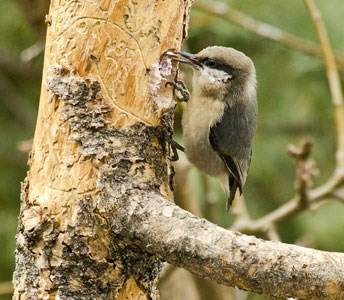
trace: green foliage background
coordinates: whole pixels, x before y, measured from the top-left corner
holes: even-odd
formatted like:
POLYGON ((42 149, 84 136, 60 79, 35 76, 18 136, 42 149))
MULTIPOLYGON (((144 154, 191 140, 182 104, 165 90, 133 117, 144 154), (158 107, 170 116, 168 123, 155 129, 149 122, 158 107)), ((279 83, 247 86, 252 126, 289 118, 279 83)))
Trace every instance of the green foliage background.
MULTIPOLYGON (((311 138, 315 142, 312 154, 321 173, 315 180, 315 186, 324 182, 332 173, 334 169, 336 143, 333 110, 323 63, 321 59, 258 36, 222 19, 212 16, 194 8, 191 12, 189 38, 185 43, 185 51, 196 52, 209 45, 221 45, 234 47, 244 52, 252 58, 256 66, 258 79, 259 117, 259 127, 254 143, 253 158, 245 191, 245 196, 249 210, 252 216, 257 218, 276 208, 290 199, 294 192, 295 166, 293 160, 286 153, 287 144, 299 145, 305 138, 311 138)), ((43 54, 39 55, 28 63, 22 61, 21 56, 24 50, 43 40, 44 16, 48 11, 41 10, 40 22, 34 24, 28 21, 29 12, 22 1, 0 0, 0 7, 0 242, 1 246, 0 265, 0 282, 11 280, 14 264, 15 235, 20 202, 20 182, 25 178, 27 169, 27 153, 19 150, 19 145, 33 137, 39 97, 43 54)), ((291 243, 307 240, 313 248, 344 252, 343 230, 344 226, 344 205, 337 202, 331 202, 317 211, 303 213, 281 225, 278 230, 283 241, 291 243)), ((313 25, 302 1, 264 0, 230 0, 222 2, 227 3, 255 18, 273 25, 308 40, 317 41, 313 25)), ((344 5, 343 0, 316 0, 328 30, 332 45, 338 52, 344 53, 343 19, 344 5)), ((232 218, 224 213, 224 196, 215 180, 209 183, 222 199, 217 203, 219 218, 217 223, 226 226, 230 224, 232 218)), ((203 179, 193 169, 190 173, 194 193, 201 195, 203 179)), ((178 111, 176 118, 176 135, 181 135, 178 123, 180 116, 178 111)), ((35 10, 35 4, 42 1, 34 1, 30 9, 35 10)), ((0 296, 1 300, 10 297, 0 296)), ((208 0, 210 4, 216 3, 208 0)))

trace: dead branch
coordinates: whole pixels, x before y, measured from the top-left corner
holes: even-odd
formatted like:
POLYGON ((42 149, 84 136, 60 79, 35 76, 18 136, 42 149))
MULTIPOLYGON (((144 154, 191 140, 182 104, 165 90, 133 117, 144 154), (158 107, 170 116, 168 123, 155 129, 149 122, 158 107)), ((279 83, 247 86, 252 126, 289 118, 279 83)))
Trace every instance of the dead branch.
MULTIPOLYGON (((223 19, 240 26, 246 30, 268 39, 273 40, 279 43, 306 53, 320 57, 322 57, 322 49, 317 44, 289 33, 267 23, 259 21, 244 13, 224 3, 213 3, 210 5, 201 1, 197 1, 193 7, 200 10, 223 19)), ((342 66, 344 65, 344 55, 340 53, 335 53, 335 59, 338 64, 342 66)))

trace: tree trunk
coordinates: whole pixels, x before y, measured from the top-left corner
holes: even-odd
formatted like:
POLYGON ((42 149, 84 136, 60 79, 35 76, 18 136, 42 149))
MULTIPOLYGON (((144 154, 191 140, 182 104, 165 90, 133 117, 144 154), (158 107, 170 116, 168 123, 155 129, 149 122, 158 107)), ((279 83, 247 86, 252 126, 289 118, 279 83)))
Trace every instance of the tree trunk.
POLYGON ((183 210, 172 203, 172 181, 174 172, 169 160, 173 113, 172 92, 164 84, 173 77, 170 61, 158 59, 169 47, 179 49, 185 35, 188 11, 191 0, 169 1, 139 1, 131 0, 98 2, 89 0, 85 3, 74 1, 53 1, 47 18, 48 30, 39 115, 29 164, 30 170, 22 186, 22 200, 17 238, 14 299, 158 299, 157 280, 163 264, 162 259, 202 277, 224 284, 268 295, 294 297, 302 299, 344 299, 344 254, 324 252, 275 242, 269 242, 220 228, 183 210))
MULTIPOLYGON (((172 200, 171 183, 173 171, 168 158, 170 154, 169 140, 172 130, 173 102, 171 90, 159 89, 162 80, 159 63, 159 56, 169 48, 180 48, 186 29, 188 11, 191 1, 140 1, 127 0, 123 1, 52 1, 47 21, 48 29, 39 113, 33 146, 29 162, 30 170, 22 186, 22 201, 17 238, 14 299, 157 299, 157 280, 163 264, 160 259, 135 245, 135 239, 129 239, 126 235, 117 212, 123 204, 156 192, 166 199, 172 200)), ((167 76, 171 71, 168 64, 165 72, 167 76)))

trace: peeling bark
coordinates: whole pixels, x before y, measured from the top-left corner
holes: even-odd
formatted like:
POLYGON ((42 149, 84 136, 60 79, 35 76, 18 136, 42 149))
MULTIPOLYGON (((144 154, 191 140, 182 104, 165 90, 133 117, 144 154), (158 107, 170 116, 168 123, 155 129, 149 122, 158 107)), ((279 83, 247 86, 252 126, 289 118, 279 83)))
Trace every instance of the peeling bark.
POLYGON ((186 26, 186 18, 190 1, 128 1, 98 1, 52 1, 50 8, 40 106, 33 147, 30 156, 30 170, 22 186, 22 201, 17 238, 14 299, 158 299, 157 280, 163 264, 162 260, 147 252, 125 237, 125 229, 116 215, 125 202, 135 201, 148 193, 156 193, 168 200, 173 200, 172 185, 173 170, 170 163, 170 140, 174 105, 170 89, 164 89, 164 84, 171 72, 171 66, 167 60, 164 65, 159 65, 159 56, 169 48, 180 48, 186 26))

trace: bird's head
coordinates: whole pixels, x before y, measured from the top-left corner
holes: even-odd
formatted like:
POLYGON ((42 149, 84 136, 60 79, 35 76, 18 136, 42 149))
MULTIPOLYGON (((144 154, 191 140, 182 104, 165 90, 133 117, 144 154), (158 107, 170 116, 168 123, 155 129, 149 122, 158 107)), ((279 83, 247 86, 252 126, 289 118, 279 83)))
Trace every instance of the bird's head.
POLYGON ((255 68, 251 59, 243 53, 230 47, 211 46, 204 49, 197 54, 193 54, 176 51, 168 51, 172 58, 182 63, 190 65, 194 69, 193 84, 193 92, 208 97, 223 98, 228 94, 234 99, 240 99, 248 97, 255 96, 256 90, 256 81, 255 68))

